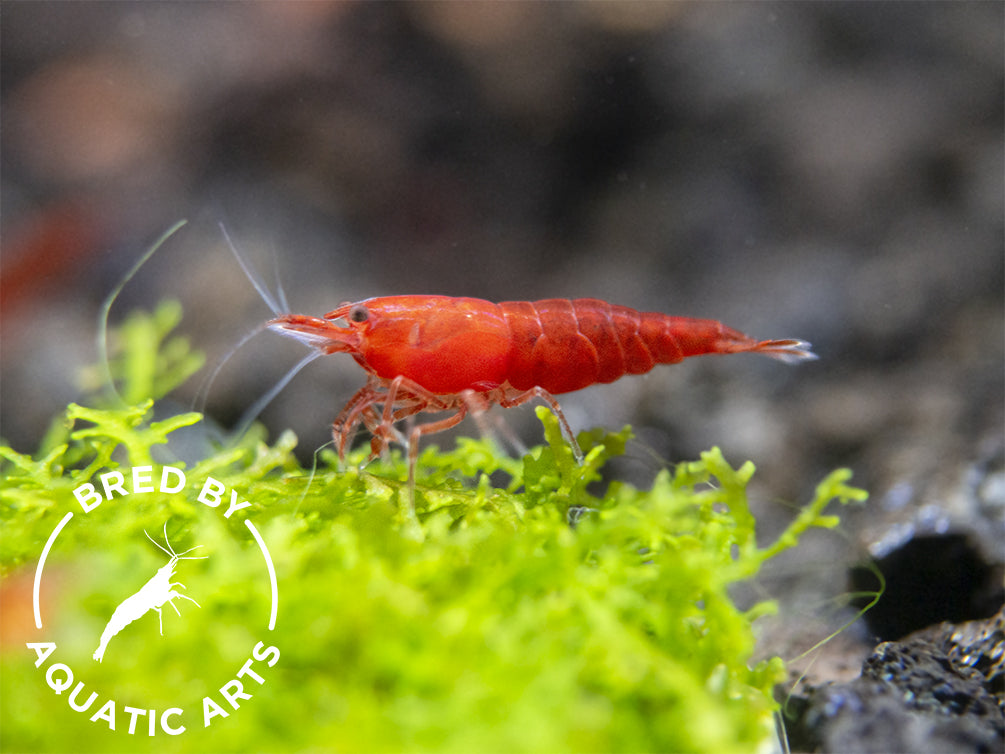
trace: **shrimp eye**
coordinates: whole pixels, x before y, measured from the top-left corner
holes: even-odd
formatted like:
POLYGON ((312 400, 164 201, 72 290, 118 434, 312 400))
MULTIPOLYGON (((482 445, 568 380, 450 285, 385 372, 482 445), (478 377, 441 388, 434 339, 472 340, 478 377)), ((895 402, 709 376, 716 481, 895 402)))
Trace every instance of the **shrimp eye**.
POLYGON ((369 317, 369 312, 363 305, 357 305, 350 310, 348 318, 351 322, 358 323, 362 323, 367 321, 369 317))

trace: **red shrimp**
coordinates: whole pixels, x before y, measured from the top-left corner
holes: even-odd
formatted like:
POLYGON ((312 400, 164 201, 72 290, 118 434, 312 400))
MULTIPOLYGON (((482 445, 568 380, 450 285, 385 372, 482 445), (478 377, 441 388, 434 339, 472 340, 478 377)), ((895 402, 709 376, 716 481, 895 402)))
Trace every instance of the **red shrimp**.
POLYGON ((549 299, 533 302, 492 303, 481 299, 425 295, 377 297, 354 303, 344 303, 321 318, 295 314, 278 315, 267 327, 313 346, 317 355, 347 352, 368 372, 368 382, 347 403, 333 424, 334 444, 342 460, 360 422, 372 432, 370 461, 393 440, 408 446, 410 488, 413 484, 420 437, 456 426, 470 411, 476 416, 494 405, 510 408, 540 397, 555 414, 578 460, 583 456, 555 396, 599 383, 610 383, 627 374, 644 374, 659 364, 671 364, 696 355, 756 352, 791 363, 816 358, 807 342, 793 339, 757 341, 714 320, 685 318, 635 310, 594 299, 549 299), (402 419, 424 412, 453 412, 447 417, 413 427, 407 441, 393 426, 402 419))

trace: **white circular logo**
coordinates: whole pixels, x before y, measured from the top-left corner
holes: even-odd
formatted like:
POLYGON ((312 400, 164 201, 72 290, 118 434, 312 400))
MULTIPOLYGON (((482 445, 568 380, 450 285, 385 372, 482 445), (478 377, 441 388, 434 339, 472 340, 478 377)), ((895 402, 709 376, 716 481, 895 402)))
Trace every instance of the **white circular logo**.
MULTIPOLYGON (((62 532, 78 517, 74 511, 66 513, 51 532, 41 552, 35 572, 32 598, 35 624, 41 640, 25 643, 36 655, 35 663, 49 689, 67 701, 69 711, 86 716, 89 721, 125 735, 178 736, 193 728, 206 728, 238 711, 267 682, 268 670, 277 664, 281 652, 267 637, 275 628, 278 610, 278 586, 272 558, 260 532, 249 518, 242 520, 261 552, 269 582, 271 608, 259 625, 249 627, 259 639, 247 646, 247 660, 226 679, 200 679, 207 688, 199 704, 192 699, 158 707, 131 698, 128 704, 88 683, 87 678, 94 665, 121 662, 135 672, 120 637, 149 628, 136 622, 150 613, 157 613, 159 636, 185 630, 185 616, 212 593, 212 586, 204 582, 190 592, 185 577, 192 570, 191 561, 207 561, 215 557, 202 543, 192 543, 180 552, 170 540, 185 533, 176 526, 169 537, 170 512, 165 508, 163 527, 157 532, 144 531, 143 547, 149 549, 151 542, 164 556, 163 565, 135 575, 135 589, 109 596, 112 605, 100 634, 94 637, 92 654, 86 659, 46 639, 46 627, 55 620, 42 614, 40 595, 44 585, 46 560, 62 532), (167 607, 178 617, 168 623, 164 620, 167 607)), ((98 475, 95 481, 80 485, 72 491, 85 516, 107 500, 154 491, 170 495, 193 495, 196 502, 228 519, 241 510, 244 517, 252 504, 211 476, 201 484, 190 487, 183 469, 173 466, 156 467, 139 465, 128 471, 111 471, 98 475)))

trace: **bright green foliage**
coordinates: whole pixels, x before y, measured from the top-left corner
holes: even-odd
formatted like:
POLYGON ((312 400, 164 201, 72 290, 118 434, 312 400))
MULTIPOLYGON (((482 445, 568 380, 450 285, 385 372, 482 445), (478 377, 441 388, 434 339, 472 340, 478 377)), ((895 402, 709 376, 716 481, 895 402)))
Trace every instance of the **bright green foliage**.
POLYGON ((359 472, 360 450, 340 472, 331 451, 322 451, 315 471, 301 469, 291 453, 296 439, 287 432, 271 447, 254 436, 184 469, 192 488, 211 475, 253 505, 229 518, 188 494, 145 493, 112 499, 84 515, 72 489, 103 471, 152 463, 152 450, 200 419, 195 413, 152 422, 151 407, 127 386, 171 384, 188 362, 177 354, 152 370, 136 367, 125 383, 136 405, 118 410, 68 407, 60 433, 36 459, 3 447, 2 550, 6 608, 25 600, 42 543, 67 511, 76 513, 46 565, 54 586, 45 597, 60 657, 100 700, 115 698, 120 710, 116 732, 76 711, 50 689, 25 642, 39 640, 27 606, 23 625, 3 626, 15 639, 2 647, 0 747, 5 751, 604 751, 752 751, 771 737, 772 687, 785 677, 780 658, 750 666, 755 639, 751 621, 773 608, 768 602, 741 612, 728 596, 730 584, 753 577, 766 559, 796 544, 807 528, 837 525, 821 512, 829 501, 863 500, 866 493, 846 485, 848 471, 833 472, 777 541, 759 548, 745 490, 755 468, 749 462, 734 470, 716 449, 658 474, 650 491, 612 482, 602 495, 595 492, 605 460, 622 453, 630 432, 581 434, 585 463, 577 465, 550 412, 539 409, 547 443, 518 460, 503 455, 488 441, 462 439, 451 453, 428 447, 421 453, 413 513, 400 454, 359 472), (152 612, 117 634, 102 665, 89 658, 112 609, 165 563, 165 555, 145 541, 144 530, 159 539, 165 520, 176 552, 200 544, 205 560, 181 561, 175 576, 202 607, 179 599, 180 618, 165 604, 161 638, 152 612), (255 665, 265 683, 249 682, 241 708, 203 728, 201 699, 234 677, 257 640, 280 648, 276 666, 255 665), (148 707, 184 706, 187 732, 177 737, 126 734, 128 718, 120 709, 140 698, 148 707), (270 601, 260 555, 242 521, 258 526, 275 560, 280 598, 276 631, 262 628, 270 601))

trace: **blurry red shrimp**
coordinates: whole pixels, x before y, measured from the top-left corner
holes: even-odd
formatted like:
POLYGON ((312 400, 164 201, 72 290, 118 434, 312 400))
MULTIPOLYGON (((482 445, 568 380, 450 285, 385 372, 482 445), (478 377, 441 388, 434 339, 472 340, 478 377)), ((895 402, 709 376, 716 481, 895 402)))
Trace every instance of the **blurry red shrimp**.
POLYGON ((453 412, 445 418, 413 427, 408 438, 409 480, 413 484, 419 437, 457 425, 469 411, 478 414, 494 405, 510 408, 539 397, 552 408, 579 461, 583 457, 555 396, 599 383, 610 383, 627 374, 644 374, 658 364, 674 363, 696 355, 756 352, 791 363, 816 358, 807 342, 793 339, 757 341, 714 320, 684 318, 634 310, 595 299, 550 299, 533 302, 504 302, 497 304, 480 299, 425 295, 377 297, 354 303, 344 303, 321 318, 294 314, 279 315, 267 324, 271 329, 299 340, 315 349, 315 354, 349 353, 369 374, 367 383, 351 398, 333 423, 335 448, 342 459, 360 422, 372 433, 370 460, 380 454, 391 440, 405 443, 394 424, 422 412, 453 412))

